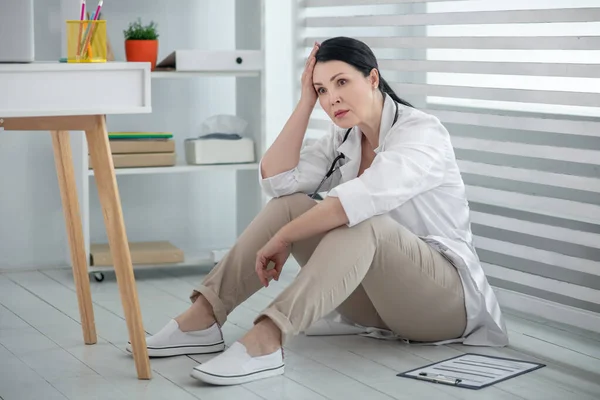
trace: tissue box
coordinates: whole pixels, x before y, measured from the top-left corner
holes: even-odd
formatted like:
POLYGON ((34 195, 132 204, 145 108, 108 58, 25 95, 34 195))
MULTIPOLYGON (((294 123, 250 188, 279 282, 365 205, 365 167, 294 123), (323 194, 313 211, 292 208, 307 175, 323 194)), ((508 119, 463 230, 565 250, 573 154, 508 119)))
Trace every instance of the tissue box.
POLYGON ((255 161, 254 141, 250 138, 240 137, 234 140, 221 138, 201 138, 185 139, 185 150, 186 160, 188 164, 196 165, 217 164, 247 163, 251 163, 255 161))

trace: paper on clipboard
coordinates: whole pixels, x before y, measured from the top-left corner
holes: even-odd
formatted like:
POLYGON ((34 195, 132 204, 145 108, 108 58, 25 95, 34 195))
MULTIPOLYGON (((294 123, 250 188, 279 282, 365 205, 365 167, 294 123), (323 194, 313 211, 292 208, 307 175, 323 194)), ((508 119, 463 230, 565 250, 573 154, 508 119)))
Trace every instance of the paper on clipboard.
POLYGON ((397 376, 410 378, 437 383, 477 390, 527 373, 545 366, 544 364, 498 357, 480 355, 471 353, 467 353, 453 358, 410 371, 398 374, 397 376))

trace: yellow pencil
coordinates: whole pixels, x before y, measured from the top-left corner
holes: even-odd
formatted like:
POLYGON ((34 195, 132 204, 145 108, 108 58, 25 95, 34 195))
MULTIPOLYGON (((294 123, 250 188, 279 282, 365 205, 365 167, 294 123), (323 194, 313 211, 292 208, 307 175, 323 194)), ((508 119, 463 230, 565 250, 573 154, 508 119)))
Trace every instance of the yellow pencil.
POLYGON ((88 58, 92 57, 91 56, 91 47, 92 39, 95 29, 94 29, 97 22, 92 22, 91 20, 89 30, 87 37, 85 41, 85 46, 84 48, 88 50, 88 58))

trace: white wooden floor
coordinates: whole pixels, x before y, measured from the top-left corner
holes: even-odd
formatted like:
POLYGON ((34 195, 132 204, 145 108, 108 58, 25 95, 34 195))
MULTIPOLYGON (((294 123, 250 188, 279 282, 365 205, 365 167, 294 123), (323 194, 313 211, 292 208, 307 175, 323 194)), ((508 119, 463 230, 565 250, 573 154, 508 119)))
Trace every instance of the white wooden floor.
MULTIPOLYGON (((189 377, 190 368, 212 356, 152 359, 153 380, 137 381, 133 360, 123 349, 128 337, 117 285, 113 274, 108 274, 102 283, 92 282, 95 317, 99 339, 95 346, 83 345, 73 281, 70 269, 0 273, 0 398, 4 400, 105 399, 167 399, 171 400, 270 399, 500 399, 504 400, 521 399, 600 399, 600 335, 582 331, 529 317, 507 314, 507 322, 511 332, 511 346, 503 349, 477 348, 455 345, 439 347, 419 347, 353 336, 337 337, 296 337, 286 348, 286 372, 284 376, 235 387, 209 387, 189 377), (545 362, 547 367, 479 391, 456 388, 395 377, 398 373, 463 353, 472 352, 545 362)), ((153 333, 188 306, 188 294, 206 271, 157 269, 135 271, 146 332, 153 333)), ((223 329, 229 345, 250 328, 255 313, 267 305, 293 277, 297 268, 291 266, 285 268, 285 278, 258 293, 233 312, 223 329)))

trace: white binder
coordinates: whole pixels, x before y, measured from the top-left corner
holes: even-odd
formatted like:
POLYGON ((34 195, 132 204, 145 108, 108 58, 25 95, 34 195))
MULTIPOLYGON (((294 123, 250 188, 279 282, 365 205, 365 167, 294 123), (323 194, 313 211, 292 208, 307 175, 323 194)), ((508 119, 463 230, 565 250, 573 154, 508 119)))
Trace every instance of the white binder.
POLYGON ((192 72, 193 71, 257 71, 262 69, 263 65, 262 51, 250 50, 218 51, 208 51, 191 49, 189 50, 178 50, 174 51, 156 65, 156 70, 171 70, 192 72))

